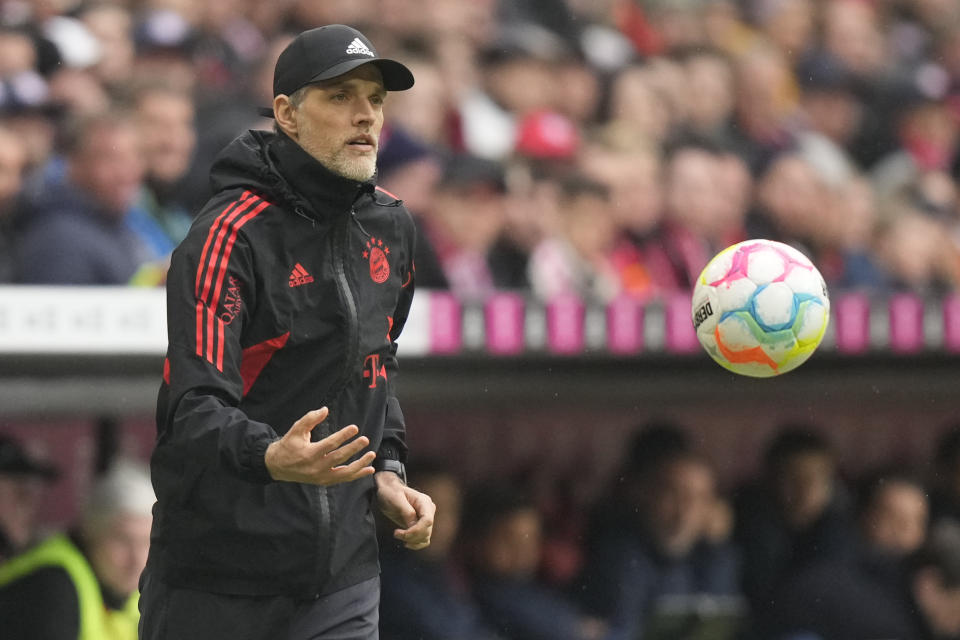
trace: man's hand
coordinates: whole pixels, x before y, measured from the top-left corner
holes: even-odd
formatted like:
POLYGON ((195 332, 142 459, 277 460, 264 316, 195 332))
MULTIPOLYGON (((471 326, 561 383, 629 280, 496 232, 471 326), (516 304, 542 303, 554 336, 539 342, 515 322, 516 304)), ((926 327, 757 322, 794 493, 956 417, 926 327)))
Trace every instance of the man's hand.
POLYGON ((407 549, 417 550, 427 547, 430 543, 436 507, 429 496, 405 485, 398 475, 390 471, 382 471, 376 474, 377 494, 378 505, 383 514, 400 527, 394 531, 394 537, 403 542, 407 549))
POLYGON ((270 475, 274 480, 306 483, 318 485, 332 485, 351 481, 373 474, 376 470, 371 466, 376 453, 369 451, 349 464, 344 464, 369 445, 369 439, 363 436, 353 439, 359 431, 357 425, 350 425, 316 442, 311 441, 311 431, 328 417, 329 410, 325 407, 309 412, 297 421, 283 437, 269 445, 265 454, 265 464, 270 475))

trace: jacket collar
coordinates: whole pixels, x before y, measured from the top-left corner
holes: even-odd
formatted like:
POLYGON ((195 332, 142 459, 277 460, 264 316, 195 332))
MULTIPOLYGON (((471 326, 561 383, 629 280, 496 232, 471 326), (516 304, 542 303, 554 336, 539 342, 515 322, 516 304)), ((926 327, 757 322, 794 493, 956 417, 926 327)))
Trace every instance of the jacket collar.
POLYGON ((312 211, 304 212, 309 215, 321 218, 333 214, 349 211, 359 197, 365 193, 372 194, 375 188, 374 179, 362 182, 349 179, 332 172, 310 155, 298 144, 283 133, 277 133, 269 143, 268 152, 275 164, 275 168, 285 182, 308 204, 312 211))

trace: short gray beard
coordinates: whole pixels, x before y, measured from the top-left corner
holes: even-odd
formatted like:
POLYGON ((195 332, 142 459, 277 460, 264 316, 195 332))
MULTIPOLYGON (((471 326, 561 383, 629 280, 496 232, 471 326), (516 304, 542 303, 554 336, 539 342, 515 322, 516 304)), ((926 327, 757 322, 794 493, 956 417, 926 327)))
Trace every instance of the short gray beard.
POLYGON ((368 163, 367 159, 359 158, 354 160, 350 160, 339 157, 329 159, 329 163, 324 163, 327 168, 332 172, 342 177, 360 182, 366 181, 370 179, 375 175, 376 165, 375 160, 368 163))

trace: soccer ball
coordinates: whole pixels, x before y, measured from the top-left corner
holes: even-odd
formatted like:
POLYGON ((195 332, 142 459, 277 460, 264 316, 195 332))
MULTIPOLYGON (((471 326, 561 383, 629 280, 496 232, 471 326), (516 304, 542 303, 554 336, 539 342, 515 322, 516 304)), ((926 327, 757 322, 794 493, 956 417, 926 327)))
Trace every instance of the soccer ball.
POLYGON ((732 372, 753 377, 771 377, 795 369, 808 359, 821 342, 829 321, 829 299, 826 285, 819 271, 805 255, 787 244, 756 238, 733 245, 719 252, 702 271, 695 286, 692 298, 692 315, 697 337, 704 348, 715 361, 732 372))

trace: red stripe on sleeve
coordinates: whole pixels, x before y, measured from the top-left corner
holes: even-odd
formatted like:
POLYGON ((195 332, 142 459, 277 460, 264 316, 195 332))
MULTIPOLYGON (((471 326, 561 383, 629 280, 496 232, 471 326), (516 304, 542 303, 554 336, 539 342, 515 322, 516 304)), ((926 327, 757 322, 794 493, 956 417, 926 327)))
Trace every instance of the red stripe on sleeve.
POLYGON ((206 359, 212 364, 214 361, 214 321, 215 317, 213 308, 208 306, 206 308, 206 332, 205 336, 206 344, 206 359))
POLYGON ((203 301, 209 303, 209 297, 211 284, 213 280, 213 273, 218 263, 218 258, 224 243, 224 239, 227 235, 232 223, 253 203, 259 201, 258 197, 254 196, 246 200, 231 213, 227 217, 221 224, 208 259, 206 271, 199 297, 203 301))
POLYGON ((203 357, 203 309, 204 309, 202 301, 198 300, 196 304, 196 356, 203 357))
POLYGON ((218 370, 222 372, 223 370, 224 344, 224 334, 225 326, 222 319, 218 318, 217 321, 217 350, 216 348, 217 358, 216 365, 218 370))
POLYGON ((209 304, 215 310, 219 303, 219 299, 227 270, 231 253, 240 229, 251 219, 259 214, 263 209, 269 205, 269 202, 262 201, 254 209, 235 222, 226 224, 231 230, 223 251, 212 297, 209 304))
POLYGON ((210 246, 224 217, 239 203, 243 201, 250 195, 250 191, 244 191, 240 198, 229 204, 214 221, 210 228, 208 235, 201 254, 197 269, 195 289, 195 296, 199 297, 200 293, 200 285, 204 271, 206 260, 210 246))

